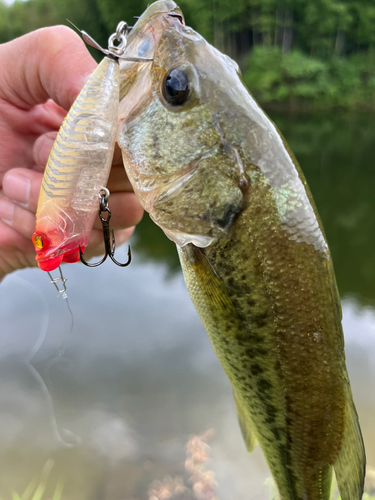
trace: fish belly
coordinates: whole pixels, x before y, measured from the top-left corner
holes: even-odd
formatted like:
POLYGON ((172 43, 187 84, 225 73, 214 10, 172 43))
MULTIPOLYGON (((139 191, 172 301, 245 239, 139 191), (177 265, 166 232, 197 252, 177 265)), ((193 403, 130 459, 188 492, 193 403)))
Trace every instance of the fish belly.
POLYGON ((329 254, 320 253, 311 245, 293 240, 282 230, 277 219, 249 207, 239 218, 231 238, 202 249, 189 245, 178 251, 189 293, 207 331, 216 353, 233 386, 241 426, 245 439, 252 433, 251 442, 259 441, 277 485, 282 500, 329 500, 332 468, 335 468, 339 483, 346 480, 346 493, 340 493, 347 500, 360 500, 363 486, 364 464, 363 447, 345 366, 340 310, 329 254))

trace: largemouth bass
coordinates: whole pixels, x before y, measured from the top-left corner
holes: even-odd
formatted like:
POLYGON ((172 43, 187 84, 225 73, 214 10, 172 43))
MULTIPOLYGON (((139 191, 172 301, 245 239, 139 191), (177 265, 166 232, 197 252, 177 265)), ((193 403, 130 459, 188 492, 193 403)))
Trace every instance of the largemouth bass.
POLYGON ((249 451, 259 442, 276 482, 282 500, 329 500, 332 469, 334 468, 342 500, 360 500, 363 492, 365 457, 361 433, 346 370, 340 304, 331 258, 322 226, 306 181, 295 158, 278 130, 259 107, 242 83, 237 65, 182 22, 164 31, 154 53, 154 60, 121 103, 118 139, 127 173, 139 200, 152 218, 177 245, 187 287, 219 359, 232 384, 241 428, 249 451))

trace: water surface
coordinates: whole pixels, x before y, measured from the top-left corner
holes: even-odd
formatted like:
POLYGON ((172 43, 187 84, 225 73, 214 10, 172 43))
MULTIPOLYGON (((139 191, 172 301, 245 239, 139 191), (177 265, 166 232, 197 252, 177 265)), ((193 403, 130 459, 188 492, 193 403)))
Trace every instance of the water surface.
MULTIPOLYGON (((151 484, 156 492, 162 485, 152 482, 170 477, 164 484, 167 489, 179 475, 188 486, 191 473, 185 468, 186 444, 192 435, 201 435, 211 428, 209 459, 202 467, 215 473, 218 499, 264 500, 271 496, 265 483, 270 474, 259 447, 250 455, 246 452, 237 423, 230 385, 218 362, 184 286, 174 245, 146 217, 132 239, 133 261, 130 267, 121 269, 108 262, 94 270, 78 264, 64 266, 70 303, 74 316, 74 328, 70 333, 71 319, 64 300, 57 296, 45 273, 37 269, 22 270, 9 276, 1 283, 0 393, 0 499, 11 500, 13 490, 21 496, 32 479, 38 481, 29 490, 36 489, 40 478, 47 485, 42 499, 52 498, 56 485, 61 484, 63 500, 149 500, 151 484)), ((342 299, 348 368, 366 446, 369 466, 375 467, 375 229, 375 167, 375 117, 355 114, 330 116, 276 115, 272 117, 282 131, 299 160, 307 178, 323 221, 332 254, 342 299)), ((118 260, 126 261, 126 247, 118 250, 118 260)), ((193 498, 185 491, 183 498, 193 498)))

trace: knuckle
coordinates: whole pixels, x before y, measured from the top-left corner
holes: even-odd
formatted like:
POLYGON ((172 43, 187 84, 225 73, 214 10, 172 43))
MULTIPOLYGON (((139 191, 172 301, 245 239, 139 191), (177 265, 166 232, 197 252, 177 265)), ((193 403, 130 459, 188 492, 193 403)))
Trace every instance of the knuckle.
POLYGON ((58 26, 46 27, 41 29, 35 32, 39 42, 43 47, 58 52, 62 50, 67 46, 71 44, 75 44, 82 48, 84 47, 84 43, 77 33, 76 33, 70 28, 66 26, 62 25, 56 25, 58 26))

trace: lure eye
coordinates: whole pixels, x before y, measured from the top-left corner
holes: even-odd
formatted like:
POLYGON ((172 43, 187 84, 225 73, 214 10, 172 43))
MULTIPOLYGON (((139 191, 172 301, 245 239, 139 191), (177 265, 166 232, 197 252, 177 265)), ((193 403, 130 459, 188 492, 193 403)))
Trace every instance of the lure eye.
POLYGON ((43 241, 42 237, 39 235, 34 235, 33 240, 34 246, 39 249, 42 249, 44 244, 43 241))
POLYGON ((192 91, 192 87, 187 73, 183 69, 175 68, 168 72, 164 80, 162 90, 163 96, 167 103, 173 106, 179 106, 185 104, 189 99, 191 95, 192 91))
POLYGON ((40 252, 43 248, 43 252, 44 252, 49 249, 51 244, 50 239, 45 236, 43 233, 43 235, 39 234, 41 233, 35 232, 32 237, 32 241, 34 245, 37 252, 40 252))

